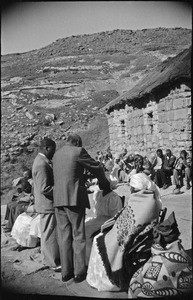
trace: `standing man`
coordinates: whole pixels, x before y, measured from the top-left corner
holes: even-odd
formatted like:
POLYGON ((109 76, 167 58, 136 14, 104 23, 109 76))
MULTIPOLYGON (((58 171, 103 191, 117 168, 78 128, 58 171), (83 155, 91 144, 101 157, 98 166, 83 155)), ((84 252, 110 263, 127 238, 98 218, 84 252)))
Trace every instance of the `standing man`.
POLYGON ((110 192, 110 184, 106 177, 103 169, 100 165, 100 162, 93 159, 82 146, 82 141, 80 136, 76 134, 70 134, 67 139, 67 143, 55 153, 53 160, 54 184, 54 203, 57 222, 57 227, 62 273, 62 279, 64 282, 69 280, 74 277, 74 282, 82 282, 86 277, 86 249, 85 226, 85 209, 90 207, 87 191, 84 180, 84 169, 88 170, 93 175, 98 178, 100 189, 106 192, 110 192))
POLYGON ((174 166, 173 175, 173 182, 176 187, 175 188, 173 192, 175 194, 179 194, 181 193, 180 189, 183 185, 183 178, 185 177, 186 184, 186 189, 188 190, 192 187, 190 186, 191 174, 191 159, 188 155, 188 153, 184 150, 183 149, 180 153, 180 157, 177 158, 174 166))
POLYGON ((164 157, 162 149, 157 149, 156 154, 157 155, 153 155, 150 159, 150 161, 152 165, 152 174, 151 179, 158 185, 160 184, 156 182, 156 176, 157 170, 162 168, 163 162, 164 157))
POLYGON ((170 149, 167 149, 166 151, 166 155, 164 155, 163 159, 163 163, 161 168, 157 170, 155 178, 156 184, 161 188, 162 186, 164 190, 165 189, 168 188, 171 183, 171 178, 170 178, 173 174, 174 163, 175 163, 176 158, 172 153, 170 149))
POLYGON ((56 146, 55 142, 48 138, 44 138, 41 142, 40 146, 40 150, 34 161, 32 168, 32 174, 34 187, 35 209, 37 213, 40 213, 41 244, 41 251, 43 258, 45 264, 51 267, 56 271, 59 266, 59 249, 56 236, 56 220, 54 212, 53 201, 53 183, 54 185, 53 176, 53 170, 51 160, 55 152, 56 146))

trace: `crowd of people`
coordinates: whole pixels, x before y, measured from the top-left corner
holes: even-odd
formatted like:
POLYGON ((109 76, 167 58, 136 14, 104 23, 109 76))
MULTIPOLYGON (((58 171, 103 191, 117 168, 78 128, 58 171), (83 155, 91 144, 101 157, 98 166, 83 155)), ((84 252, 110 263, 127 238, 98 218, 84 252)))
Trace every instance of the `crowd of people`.
POLYGON ((143 172, 150 176, 150 177, 160 188, 167 189, 171 184, 175 185, 174 194, 179 194, 181 187, 183 187, 185 181, 187 190, 191 188, 190 183, 192 179, 192 160, 190 154, 185 150, 180 151, 179 157, 174 156, 171 150, 167 149, 164 155, 162 149, 158 149, 155 154, 151 155, 143 156, 139 154, 128 154, 127 149, 123 149, 121 153, 115 156, 114 158, 109 150, 104 153, 104 154, 100 151, 98 151, 96 159, 101 162, 106 172, 109 173, 111 179, 116 179, 118 183, 129 182, 132 175, 139 172, 143 172), (172 175, 173 177, 173 183, 172 180, 172 175))
MULTIPOLYGON (((82 145, 81 137, 74 133, 68 135, 65 145, 56 151, 56 143, 51 139, 45 138, 41 141, 39 151, 32 165, 32 170, 24 169, 23 176, 13 181, 13 192, 6 211, 4 230, 11 233, 12 237, 16 239, 19 246, 15 249, 20 251, 26 248, 40 246, 43 263, 55 272, 61 272, 62 281, 66 282, 73 278, 76 283, 80 282, 86 279, 89 284, 100 291, 116 291, 129 288, 129 283, 134 273, 126 271, 124 259, 126 250, 131 249, 136 239, 151 231, 159 221, 162 205, 160 193, 160 188, 167 189, 171 183, 171 176, 173 176, 174 194, 179 194, 185 180, 187 190, 191 188, 192 172, 191 158, 185 150, 180 151, 178 159, 173 155, 170 149, 167 149, 165 154, 159 148, 153 156, 143 156, 139 154, 129 154, 125 148, 120 154, 113 156, 108 148, 106 152, 98 151, 95 159, 91 157, 82 145), (129 184, 131 192, 131 196, 127 204, 124 203, 124 197, 120 197, 114 190, 121 183, 129 184), (93 193, 94 209, 94 216, 89 219, 86 215, 86 209, 90 208, 88 193, 93 193), (103 233, 101 227, 105 228, 103 233)), ((179 234, 171 236, 170 243, 177 242, 179 234)), ((190 274, 186 273, 185 279, 189 282, 190 274)), ((150 242, 153 243, 153 236, 150 242)), ((131 295, 134 290, 130 290, 131 295)), ((187 268, 187 264, 183 269, 187 268)))

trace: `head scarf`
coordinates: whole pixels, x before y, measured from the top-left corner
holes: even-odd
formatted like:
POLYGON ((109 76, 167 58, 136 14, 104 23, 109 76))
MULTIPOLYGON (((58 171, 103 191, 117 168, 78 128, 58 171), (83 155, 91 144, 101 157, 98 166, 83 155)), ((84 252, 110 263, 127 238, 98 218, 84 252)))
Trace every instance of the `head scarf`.
POLYGON ((134 187, 135 189, 142 190, 149 190, 154 192, 155 199, 160 201, 161 203, 161 196, 159 187, 144 173, 138 173, 133 175, 132 174, 130 181, 130 186, 134 187))

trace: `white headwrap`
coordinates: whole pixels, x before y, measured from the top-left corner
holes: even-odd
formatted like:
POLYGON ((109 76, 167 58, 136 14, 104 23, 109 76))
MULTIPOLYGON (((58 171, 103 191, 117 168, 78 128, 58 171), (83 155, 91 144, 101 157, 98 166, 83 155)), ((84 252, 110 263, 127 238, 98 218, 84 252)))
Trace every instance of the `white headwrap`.
POLYGON ((155 198, 155 199, 160 201, 161 203, 161 196, 159 187, 144 173, 138 173, 133 175, 132 174, 130 181, 130 186, 131 186, 139 190, 149 190, 154 192, 155 198))

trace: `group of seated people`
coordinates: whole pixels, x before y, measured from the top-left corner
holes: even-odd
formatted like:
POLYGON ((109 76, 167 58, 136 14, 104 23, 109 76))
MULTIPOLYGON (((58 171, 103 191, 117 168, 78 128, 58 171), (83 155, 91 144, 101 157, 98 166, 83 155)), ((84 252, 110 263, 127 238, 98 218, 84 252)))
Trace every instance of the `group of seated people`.
MULTIPOLYGON (((176 190, 180 190, 184 175, 187 183, 186 188, 190 188, 191 174, 191 160, 186 151, 182 150, 178 159, 168 150, 164 156, 162 150, 158 149, 155 155, 148 159, 138 154, 130 155, 125 151, 114 159, 110 152, 106 153, 105 159, 103 154, 99 152, 97 158, 103 165, 111 185, 111 192, 107 193, 99 189, 96 179, 87 174, 87 184, 89 192, 93 194, 93 216, 85 219, 86 241, 86 260, 88 267, 86 280, 89 285, 101 291, 116 291, 127 290, 130 298, 138 296, 164 296, 168 289, 180 292, 188 292, 191 288, 191 260, 184 251, 179 239, 179 233, 176 220, 173 215, 159 227, 159 221, 162 205, 159 187, 167 188, 169 178, 172 174, 176 190), (179 254, 184 258, 184 263, 179 265, 179 261, 169 261, 166 265, 170 270, 169 275, 165 269, 165 261, 159 262, 164 266, 158 270, 163 277, 155 278, 150 291, 149 286, 136 286, 136 280, 144 281, 146 277, 140 278, 146 264, 150 264, 149 276, 153 276, 155 264, 151 251, 160 252, 160 257, 171 252, 179 254), (140 267, 130 263, 129 268, 125 260, 127 256, 131 257, 130 251, 137 240, 141 240, 147 233, 151 233, 151 241, 148 245, 149 249, 147 258, 141 263, 140 267), (124 203, 124 196, 120 197, 114 190, 121 181, 129 184, 131 193, 128 203, 124 203), (177 286, 177 282, 181 279, 182 274, 187 288, 177 286), (171 284, 166 284, 164 278, 166 272, 171 284), (173 281, 174 271, 178 270, 173 281)), ((33 187, 30 170, 25 170, 22 177, 13 181, 14 191, 11 200, 8 204, 5 218, 7 220, 6 229, 18 243, 17 251, 25 248, 36 247, 41 241, 39 214, 36 213, 34 208, 33 187)))
MULTIPOLYGON (((120 154, 113 156, 109 150, 103 153, 102 151, 97 151, 96 161, 97 159, 104 168, 107 178, 110 180, 112 189, 121 183, 126 183, 130 184, 131 175, 142 172, 149 176, 152 181, 160 188, 166 189, 171 183, 171 177, 173 174, 173 183, 175 186, 173 193, 176 194, 181 194, 180 188, 184 185, 184 178, 186 183, 186 189, 190 189, 190 183, 192 179, 192 164, 190 155, 184 150, 181 151, 179 157, 177 158, 173 155, 170 149, 167 149, 165 155, 161 149, 156 150, 156 154, 152 155, 148 158, 138 154, 128 154, 127 150, 125 148, 120 154)), ((34 208, 33 185, 31 170, 27 168, 24 168, 22 176, 13 180, 13 188, 8 202, 5 216, 6 224, 4 227, 5 232, 11 232, 14 224, 19 215, 25 212, 32 217, 36 216, 34 208)), ((97 186, 95 181, 89 173, 85 180, 88 188, 88 192, 90 193, 93 191, 89 187, 94 185, 97 186)), ((111 213, 107 216, 112 217, 111 213)), ((101 220, 100 224, 102 224, 101 220)))
POLYGON ((118 183, 129 182, 131 176, 135 173, 141 172, 145 172, 160 188, 166 189, 172 184, 171 180, 171 176, 173 176, 173 184, 175 187, 173 193, 176 194, 181 194, 180 188, 184 186, 184 180, 185 178, 186 188, 188 191, 191 187, 190 183, 192 179, 192 160, 190 156, 186 150, 182 150, 177 158, 172 153, 170 149, 167 149, 164 155, 162 149, 158 149, 155 154, 148 156, 144 156, 137 154, 128 154, 126 149, 123 149, 122 153, 113 157, 110 151, 104 154, 98 151, 98 155, 97 158, 103 165, 107 173, 109 173, 111 180, 117 180, 118 183))

